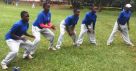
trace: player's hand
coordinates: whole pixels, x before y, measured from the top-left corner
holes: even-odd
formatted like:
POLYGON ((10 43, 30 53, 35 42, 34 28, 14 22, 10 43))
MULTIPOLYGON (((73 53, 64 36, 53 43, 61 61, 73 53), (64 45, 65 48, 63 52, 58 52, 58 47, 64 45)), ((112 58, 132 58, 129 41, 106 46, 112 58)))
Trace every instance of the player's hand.
POLYGON ((129 30, 130 30, 129 26, 128 29, 129 30))
POLYGON ((74 35, 74 31, 70 31, 69 34, 70 36, 74 35))
POLYGON ((122 32, 122 30, 119 26, 118 29, 118 30, 122 32))
POLYGON ((56 26, 52 25, 51 28, 51 29, 56 30, 56 26))
POLYGON ((88 29, 89 34, 90 33, 94 31, 92 29, 88 29))
POLYGON ((29 37, 34 38, 36 37, 32 35, 29 37))
POLYGON ((19 38, 25 42, 26 40, 26 38, 24 37, 19 38))

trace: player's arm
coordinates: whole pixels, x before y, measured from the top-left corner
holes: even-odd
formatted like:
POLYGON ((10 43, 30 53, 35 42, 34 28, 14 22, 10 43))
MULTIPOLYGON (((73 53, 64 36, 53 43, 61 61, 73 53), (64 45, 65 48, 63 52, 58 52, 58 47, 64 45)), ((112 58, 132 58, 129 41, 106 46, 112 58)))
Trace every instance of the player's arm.
POLYGON ((52 25, 48 25, 48 24, 41 23, 40 26, 42 28, 51 28, 52 25))
POLYGON ((85 24, 87 29, 88 29, 88 32, 92 32, 92 30, 93 29, 89 28, 88 24, 85 24))
POLYGON ((129 19, 127 22, 128 31, 130 29, 129 24, 129 19))
POLYGON ((72 31, 72 27, 71 29, 68 25, 64 25, 66 26, 66 30, 69 35, 71 36, 73 34, 72 31))
POLYGON ((71 31, 74 32, 75 26, 74 24, 71 28, 71 31))
POLYGON ((20 27, 20 25, 16 24, 14 24, 11 30, 10 36, 11 35, 13 39, 17 40, 21 40, 25 41, 27 40, 23 37, 18 36, 14 33, 16 32, 17 32, 17 31, 20 27))
POLYGON ((69 29, 71 29, 68 24, 72 23, 71 22, 71 19, 69 18, 67 18, 67 24, 65 24, 66 30, 69 35, 71 35, 70 32, 71 30, 69 29))
POLYGON ((47 24, 52 27, 51 28, 51 29, 56 30, 55 26, 50 22, 47 24))
POLYGON ((88 24, 85 24, 86 28, 89 30, 88 24))
POLYGON ((23 35, 33 38, 36 38, 34 36, 27 33, 27 32, 23 35))
POLYGON ((96 17, 94 21, 93 22, 93 30, 95 30, 96 21, 97 19, 97 14, 96 17))
POLYGON ((66 29, 66 30, 68 33, 69 35, 70 33, 70 29, 68 25, 65 25, 66 29))
POLYGON ((119 16, 117 20, 118 26, 118 30, 122 31, 121 26, 120 28, 120 24, 121 24, 119 19, 120 19, 124 16, 122 12, 119 14, 119 16))
MULTIPOLYGON (((44 23, 44 18, 43 14, 39 14, 37 18, 38 18, 38 22, 40 27, 43 28, 51 28, 52 25, 48 25, 48 23, 44 23)), ((50 21, 49 20, 49 22, 50 22, 50 21)))
POLYGON ((27 40, 23 37, 20 37, 14 34, 15 33, 10 33, 13 39, 17 40, 21 40, 25 41, 27 40))
MULTIPOLYGON (((85 16, 86 21, 90 20, 89 19, 88 15, 85 16)), ((86 28, 89 30, 89 27, 87 23, 85 23, 86 28)))
POLYGON ((42 28, 50 28, 54 30, 55 30, 55 26, 51 23, 50 22, 47 24, 41 23, 40 26, 42 28))
POLYGON ((93 22, 93 30, 95 30, 96 20, 96 18, 93 22))

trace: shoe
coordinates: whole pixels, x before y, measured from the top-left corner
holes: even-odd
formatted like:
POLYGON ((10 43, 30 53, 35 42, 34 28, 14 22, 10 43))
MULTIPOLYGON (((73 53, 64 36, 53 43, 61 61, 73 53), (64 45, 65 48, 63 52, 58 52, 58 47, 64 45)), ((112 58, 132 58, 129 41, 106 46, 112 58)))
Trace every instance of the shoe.
POLYGON ((91 42, 91 44, 95 45, 96 46, 97 46, 96 42, 91 42))
POLYGON ((33 59, 32 55, 29 54, 28 57, 28 59, 33 59))
POLYGON ((48 50, 52 50, 54 51, 57 50, 53 47, 49 47, 48 50))
POLYGON ((78 47, 80 47, 80 44, 78 43, 73 43, 73 46, 78 47))
POLYGON ((110 46, 112 44, 108 43, 107 42, 107 46, 110 46))
POLYGON ((77 44, 77 47, 80 47, 80 44, 77 44))
POLYGON ((136 45, 132 44, 130 45, 133 47, 136 45))
POLYGON ((76 43, 73 43, 73 46, 77 46, 81 44, 76 43))
POLYGON ((31 51, 30 54, 33 55, 35 54, 35 51, 31 51))
POLYGON ((81 44, 80 43, 76 43, 76 46, 79 47, 80 47, 81 44))
POLYGON ((5 64, 1 64, 2 69, 6 70, 7 69, 8 69, 7 65, 5 64))
POLYGON ((24 54, 23 57, 23 59, 33 59, 32 55, 29 54, 29 55, 24 54))
POLYGON ((60 46, 56 46, 56 49, 60 49, 61 47, 60 46))
POLYGON ((77 43, 73 43, 73 46, 77 46, 77 43))
POLYGON ((23 59, 26 59, 27 58, 27 54, 23 54, 23 59))

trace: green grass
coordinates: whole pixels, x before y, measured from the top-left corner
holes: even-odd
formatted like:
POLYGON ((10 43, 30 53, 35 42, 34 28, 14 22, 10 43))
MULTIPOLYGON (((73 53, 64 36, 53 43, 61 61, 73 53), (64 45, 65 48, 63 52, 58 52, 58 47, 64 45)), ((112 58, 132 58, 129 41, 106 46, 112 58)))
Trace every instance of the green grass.
MULTIPOLYGON (((78 48, 74 48, 72 45, 72 41, 70 37, 66 34, 64 38, 63 44, 61 49, 57 51, 48 51, 48 45, 49 43, 46 38, 42 37, 36 53, 34 56, 34 59, 30 60, 26 60, 22 59, 23 49, 20 50, 18 57, 9 64, 9 68, 8 71, 11 71, 13 66, 19 66, 21 69, 21 71, 136 71, 136 47, 132 48, 131 48, 125 44, 124 43, 120 35, 118 33, 112 46, 106 46, 106 42, 112 30, 114 24, 118 16, 119 12, 120 11, 112 11, 104 10, 104 11, 97 13, 98 17, 96 27, 96 37, 98 45, 99 46, 94 46, 90 44, 86 34, 85 39, 82 45, 78 48)), ((31 27, 32 23, 41 9, 39 6, 34 9, 31 8, 31 6, 24 5, 17 7, 10 5, 6 5, 2 3, 0 3, 0 61, 5 57, 9 50, 9 49, 5 42, 4 37, 5 35, 14 23, 15 22, 20 19, 20 11, 25 10, 29 12, 30 16, 30 24, 29 33, 31 33, 31 27)), ((52 22, 57 26, 57 30, 55 32, 54 30, 55 36, 55 44, 56 44, 59 34, 59 23, 68 15, 72 15, 72 10, 68 9, 51 8, 52 16, 52 22)), ((134 16, 136 13, 134 13, 130 21, 130 30, 129 34, 132 41, 136 46, 136 36, 135 38, 136 33, 135 29, 136 25, 136 17, 134 16)), ((80 11, 82 12, 81 13, 79 21, 77 26, 76 27, 77 34, 79 35, 81 22, 85 14, 85 13, 89 10, 85 9, 80 11)), ((0 71, 2 71, 1 68, 0 71)))

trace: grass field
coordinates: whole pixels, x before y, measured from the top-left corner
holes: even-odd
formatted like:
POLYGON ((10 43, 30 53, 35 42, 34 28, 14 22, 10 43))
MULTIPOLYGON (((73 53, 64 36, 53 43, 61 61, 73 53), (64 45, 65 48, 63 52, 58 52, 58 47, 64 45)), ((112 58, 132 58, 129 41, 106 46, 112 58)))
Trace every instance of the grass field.
MULTIPOLYGON (((136 47, 131 48, 131 47, 125 44, 124 43, 119 33, 117 33, 115 40, 112 45, 113 46, 106 46, 106 42, 112 30, 114 23, 118 17, 119 11, 112 11, 104 10, 104 11, 97 13, 98 17, 97 19, 96 30, 96 37, 98 45, 96 46, 91 45, 86 35, 85 39, 82 45, 78 48, 74 48, 72 45, 72 41, 70 37, 66 34, 64 38, 63 44, 61 49, 56 51, 48 51, 48 47, 49 41, 48 43, 47 39, 42 36, 42 38, 38 47, 36 54, 34 55, 34 59, 30 60, 26 60, 22 59, 23 49, 20 49, 20 51, 17 58, 10 63, 8 71, 11 71, 13 66, 19 66, 21 69, 21 71, 136 71, 136 47)), ((25 10, 29 12, 30 16, 30 24, 29 33, 31 33, 31 27, 32 23, 41 9, 39 6, 34 9, 31 8, 31 6, 27 6, 25 5, 17 7, 10 5, 6 5, 2 3, 0 3, 0 61, 6 56, 9 50, 9 49, 5 42, 4 37, 10 28, 14 23, 15 22, 20 19, 20 11, 25 10)), ((55 32, 54 30, 55 36, 55 44, 56 44, 59 34, 59 25, 60 21, 64 19, 67 15, 71 15, 72 11, 69 9, 59 9, 51 8, 52 16, 52 22, 57 26, 57 30, 55 32)), ((133 13, 133 15, 130 21, 130 31, 129 33, 132 41, 136 46, 136 28, 136 16, 135 18, 136 13, 133 13)), ((85 13, 89 10, 85 9, 81 11, 80 19, 77 26, 76 27, 77 34, 79 34, 80 30, 80 25, 85 13)), ((2 71, 1 68, 0 71, 2 71)))

